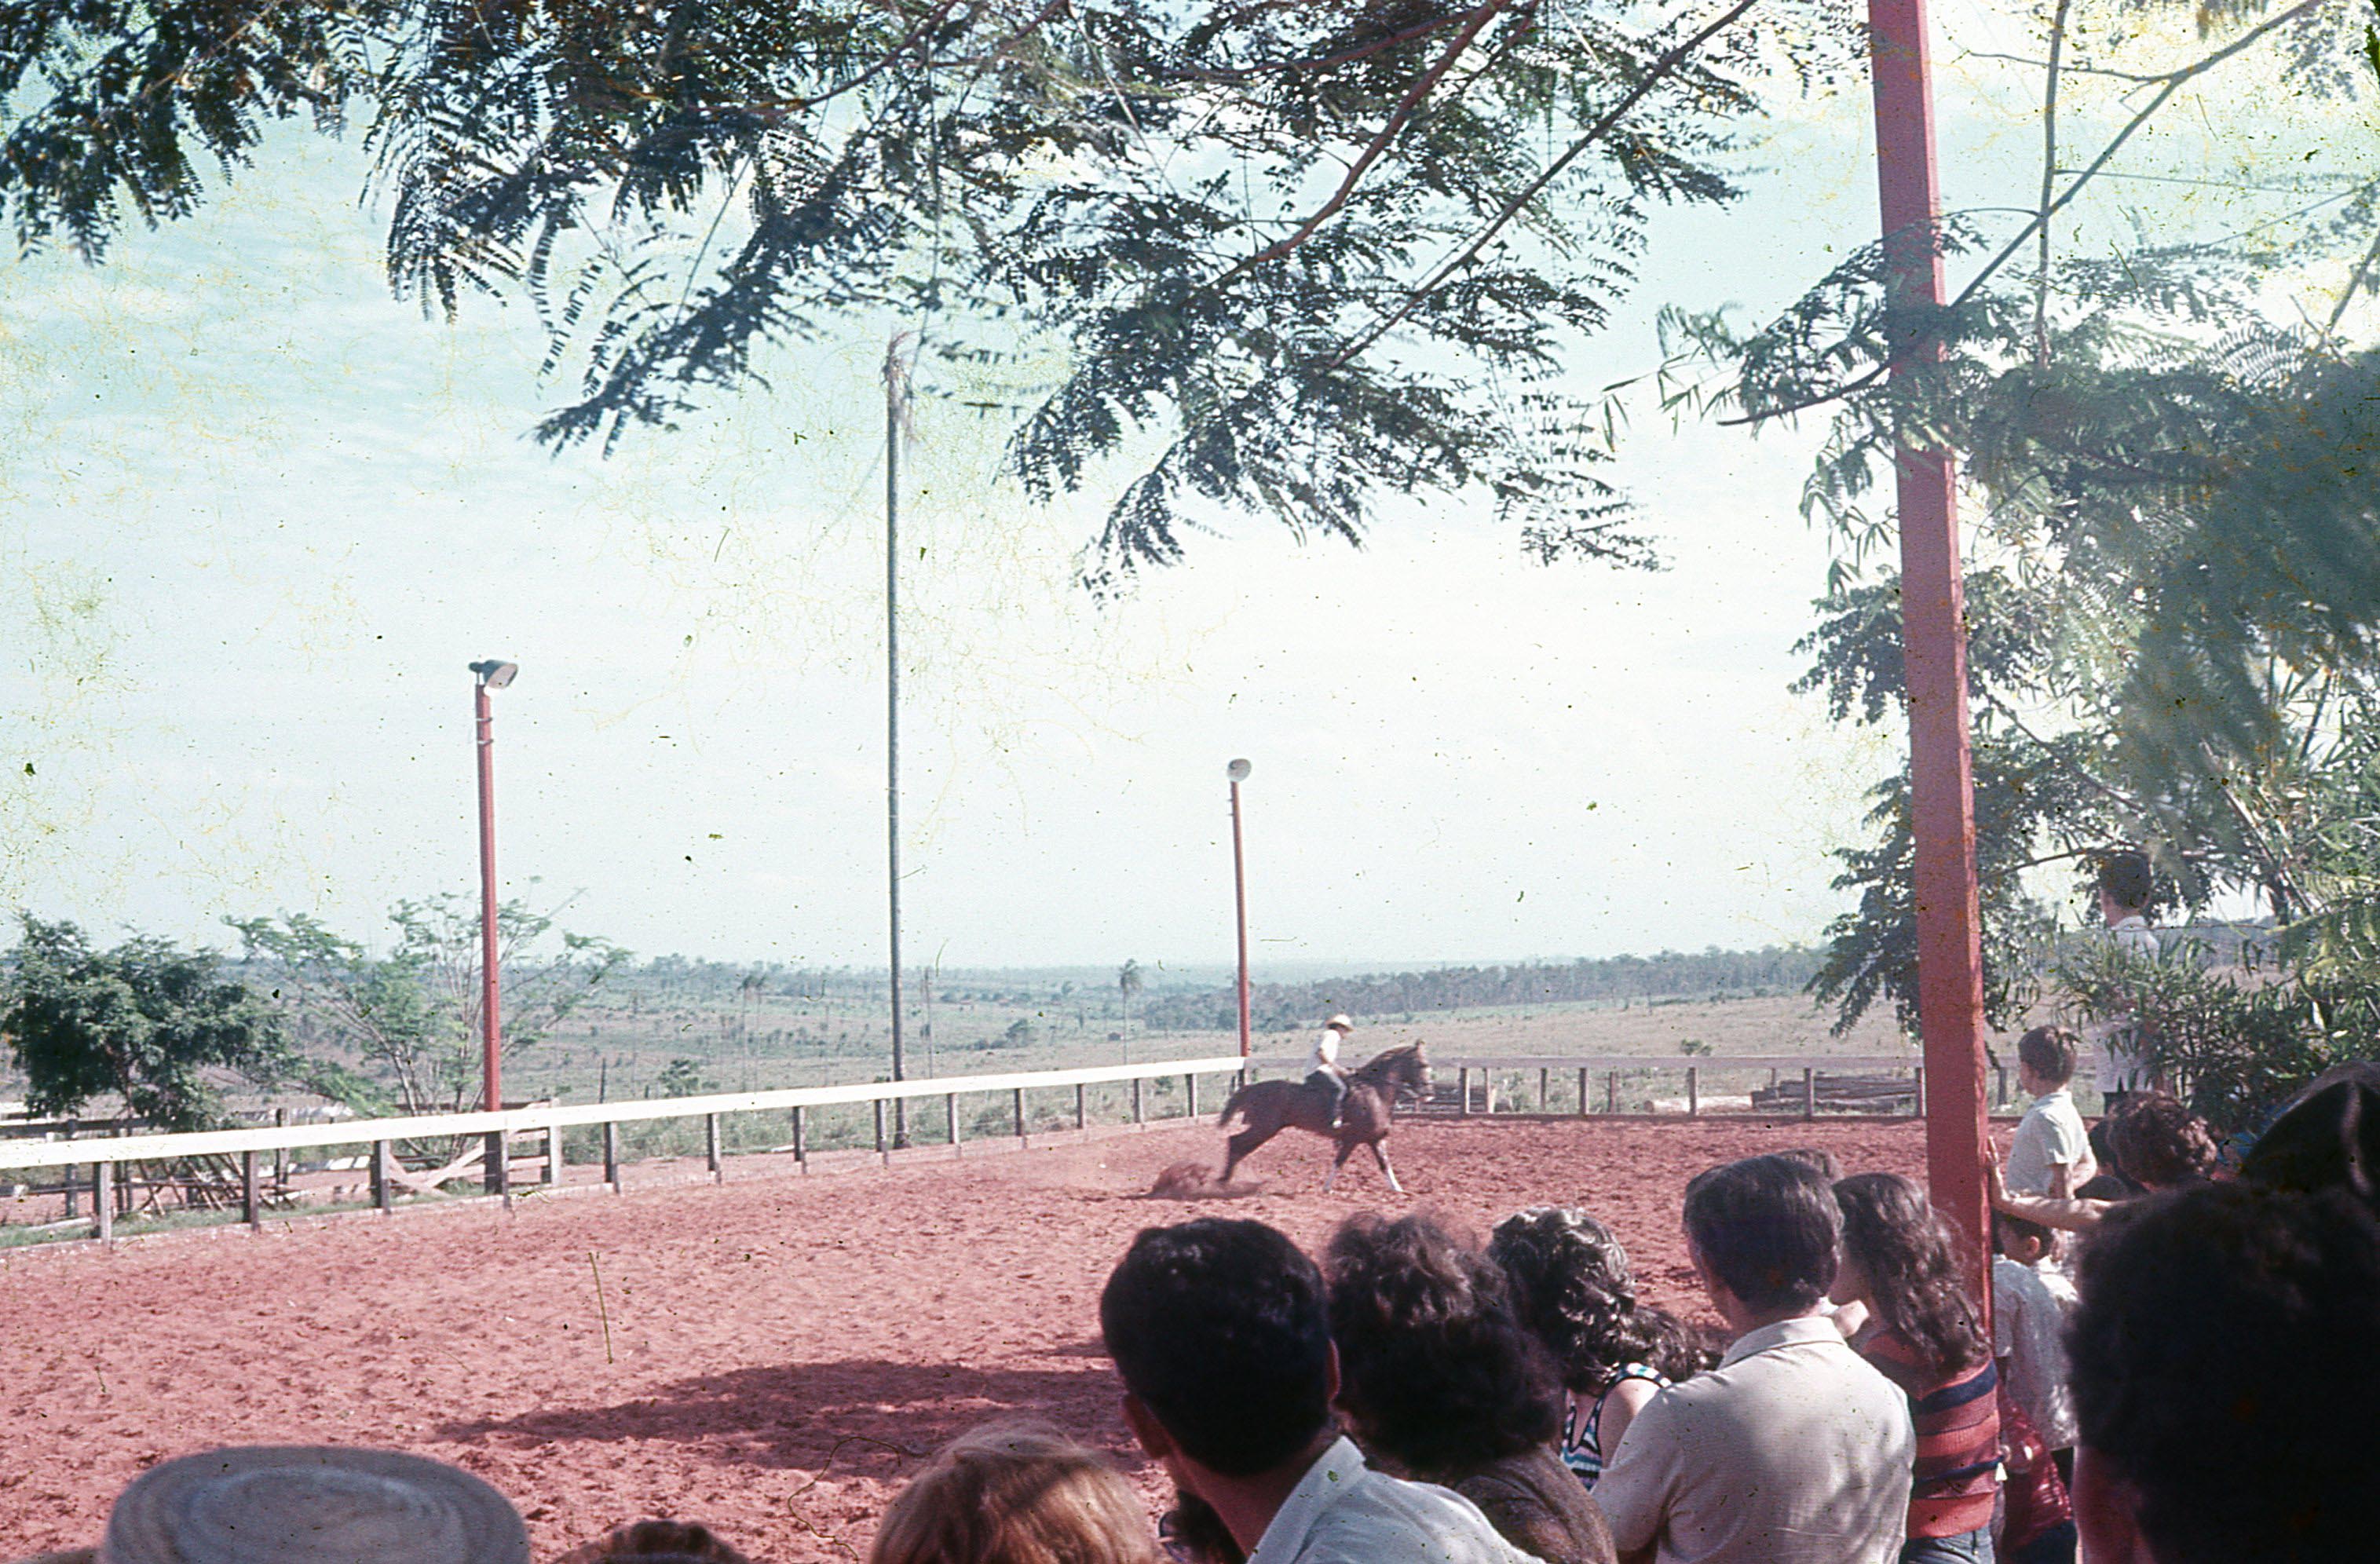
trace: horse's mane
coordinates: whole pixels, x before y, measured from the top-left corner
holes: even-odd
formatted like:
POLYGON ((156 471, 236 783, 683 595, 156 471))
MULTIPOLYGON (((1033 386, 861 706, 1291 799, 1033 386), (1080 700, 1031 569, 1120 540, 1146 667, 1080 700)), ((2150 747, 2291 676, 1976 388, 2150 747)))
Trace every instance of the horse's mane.
POLYGON ((1423 1044, 1416 1042, 1386 1050, 1350 1073, 1350 1080, 1377 1081, 1394 1073, 1399 1065, 1422 1051, 1423 1044))

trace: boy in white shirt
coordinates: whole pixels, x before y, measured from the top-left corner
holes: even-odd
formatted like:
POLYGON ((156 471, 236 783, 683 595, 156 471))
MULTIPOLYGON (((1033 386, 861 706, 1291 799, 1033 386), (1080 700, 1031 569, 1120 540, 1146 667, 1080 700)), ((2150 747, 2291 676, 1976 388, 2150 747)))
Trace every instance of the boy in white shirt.
POLYGON ((2023 1034, 2018 1046, 2020 1085, 2034 1099, 2013 1136, 2004 1172, 2010 1192, 2066 1199, 2097 1172, 2085 1127, 2068 1087, 2076 1068, 2080 1041, 2074 1033, 2063 1027, 2041 1026, 2023 1034))
POLYGON ((2065 1326, 2078 1297, 2073 1282, 2053 1258, 2053 1234, 2037 1224, 1995 1212, 1993 1218, 1994 1352, 2003 1387, 2025 1413, 2057 1459, 2062 1477, 2070 1477, 2077 1431, 2064 1342, 2065 1326))

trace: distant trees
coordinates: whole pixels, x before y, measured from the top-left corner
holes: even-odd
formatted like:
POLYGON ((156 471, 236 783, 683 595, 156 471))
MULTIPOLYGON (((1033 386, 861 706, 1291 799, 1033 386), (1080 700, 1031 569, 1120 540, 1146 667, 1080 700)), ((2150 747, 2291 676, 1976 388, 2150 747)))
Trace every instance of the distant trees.
POLYGON ((25 916, 6 977, 0 1028, 29 1082, 29 1106, 37 1115, 74 1115, 95 1098, 115 1096, 132 1117, 164 1131, 183 1132, 212 1128, 223 1121, 219 1080, 227 1074, 270 1084, 294 1068, 281 1015, 270 1000, 225 973, 215 952, 183 949, 163 940, 140 937, 108 950, 95 949, 76 925, 25 916))
MULTIPOLYGON (((1655 997, 1793 991, 1806 984, 1819 964, 1819 953, 1801 947, 1769 947, 1753 951, 1724 951, 1712 947, 1696 953, 1670 952, 1559 963, 1439 968, 1323 980, 1306 984, 1260 984, 1251 987, 1251 1009, 1257 1031, 1275 1032, 1309 1024, 1336 1011, 1357 1016, 1382 1017, 1472 1008, 1639 1000, 1655 997)), ((1166 991, 1144 1007, 1144 1023, 1183 1029, 1228 1029, 1236 1024, 1235 988, 1166 991)))
MULTIPOLYGON (((247 961, 272 978, 303 1040, 360 1056, 383 1089, 408 1113, 460 1109, 474 1103, 480 1091, 480 949, 477 904, 465 896, 451 894, 398 903, 389 915, 398 935, 389 955, 378 956, 304 914, 227 922, 240 934, 247 961)), ((514 900, 498 908, 499 957, 504 974, 503 1047, 509 1057, 534 1047, 629 957, 629 952, 607 940, 558 929, 554 919, 514 900), (560 949, 538 947, 552 934, 560 949)), ((351 1105, 369 1109, 382 1105, 368 1101, 351 1105)))

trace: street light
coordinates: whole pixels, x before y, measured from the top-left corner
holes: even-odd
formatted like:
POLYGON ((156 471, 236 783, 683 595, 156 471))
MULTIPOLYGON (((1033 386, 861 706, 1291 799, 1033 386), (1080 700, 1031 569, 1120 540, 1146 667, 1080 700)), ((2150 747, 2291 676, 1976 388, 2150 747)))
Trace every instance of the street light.
POLYGON ((1251 1054, 1251 1017, 1249 967, 1240 786, 1251 774, 1252 765, 1246 758, 1234 758, 1226 766, 1230 786, 1237 932, 1239 1051, 1244 1060, 1251 1054))
MULTIPOLYGON (((517 664, 490 658, 468 665, 474 675, 481 879, 481 979, 484 1109, 492 1112, 502 1109, 500 1050, 500 987, 498 959, 498 915, 494 857, 494 806, 492 760, 492 717, 489 691, 507 687, 518 673, 517 664)), ((508 1139, 500 1129, 488 1134, 484 1157, 484 1186, 491 1194, 508 1194, 508 1139)))

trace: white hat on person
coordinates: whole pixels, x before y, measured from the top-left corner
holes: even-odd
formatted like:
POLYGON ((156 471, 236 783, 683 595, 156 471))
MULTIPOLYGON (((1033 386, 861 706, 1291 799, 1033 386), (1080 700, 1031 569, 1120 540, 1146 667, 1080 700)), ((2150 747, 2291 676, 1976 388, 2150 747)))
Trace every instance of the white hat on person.
POLYGON ((1354 1031, 1354 1023, 1345 1013, 1339 1013, 1332 1016, 1323 1024, 1328 1030, 1333 1028, 1348 1032, 1354 1031))

